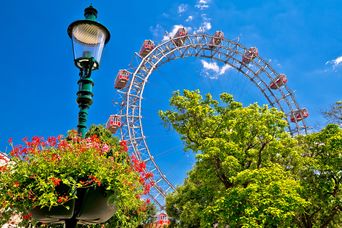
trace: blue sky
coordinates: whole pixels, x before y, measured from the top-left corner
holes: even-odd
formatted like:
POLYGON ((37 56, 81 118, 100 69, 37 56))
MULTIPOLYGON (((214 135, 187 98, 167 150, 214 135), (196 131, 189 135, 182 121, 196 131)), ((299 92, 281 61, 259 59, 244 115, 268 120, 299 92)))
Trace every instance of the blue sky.
MULTIPOLYGON (((138 51, 144 39, 152 39, 159 43, 178 26, 185 26, 193 33, 205 32, 211 34, 218 30, 222 30, 227 38, 233 40, 239 39, 244 46, 258 46, 260 57, 270 61, 276 71, 285 73, 289 78, 288 86, 296 92, 296 100, 302 107, 307 107, 310 113, 308 124, 316 129, 324 126, 325 121, 321 113, 336 101, 342 99, 341 87, 342 81, 342 4, 340 0, 313 1, 299 0, 249 1, 205 0, 183 1, 166 0, 162 1, 70 1, 62 0, 52 3, 48 1, 25 1, 14 0, 2 2, 2 33, 0 39, 2 46, 2 54, 0 58, 2 87, 0 99, 2 108, 0 115, 0 151, 9 151, 7 144, 8 138, 13 137, 15 143, 20 143, 22 137, 59 135, 76 126, 78 109, 76 102, 78 71, 74 66, 70 40, 66 32, 68 25, 75 20, 83 19, 83 9, 91 3, 99 10, 99 21, 109 28, 112 36, 104 51, 100 69, 92 74, 95 82, 94 93, 94 103, 90 110, 88 123, 105 123, 109 115, 115 113, 116 109, 113 105, 117 98, 113 85, 117 70, 127 67, 136 51, 138 51)), ((174 90, 188 88, 213 93, 216 98, 223 91, 229 92, 246 105, 254 102, 265 103, 262 95, 241 75, 207 59, 194 59, 176 60, 165 65, 152 74, 144 92, 143 111, 144 131, 153 154, 158 163, 169 178, 176 184, 180 184, 193 163, 193 155, 182 152, 182 143, 172 129, 165 129, 157 115, 158 110, 168 108, 168 100, 174 90)))

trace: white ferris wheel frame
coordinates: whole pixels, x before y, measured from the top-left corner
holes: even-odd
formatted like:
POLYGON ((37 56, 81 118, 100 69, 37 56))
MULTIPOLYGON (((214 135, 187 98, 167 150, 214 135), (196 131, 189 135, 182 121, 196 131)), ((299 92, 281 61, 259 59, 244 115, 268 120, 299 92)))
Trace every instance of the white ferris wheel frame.
POLYGON ((120 129, 121 140, 126 140, 129 154, 133 154, 141 161, 146 162, 146 170, 153 173, 153 179, 155 183, 148 196, 163 210, 165 205, 165 198, 167 194, 176 189, 173 184, 169 181, 160 169, 150 151, 143 131, 142 118, 142 108, 143 92, 149 77, 156 68, 172 60, 193 56, 193 57, 208 58, 229 65, 246 77, 259 89, 272 107, 276 107, 287 115, 288 130, 292 135, 307 134, 307 127, 304 119, 301 113, 302 120, 294 122, 290 121, 296 110, 301 110, 295 99, 294 93, 286 84, 275 89, 270 89, 270 83, 274 82, 279 75, 270 65, 269 63, 258 56, 253 59, 250 63, 246 64, 241 61, 244 54, 248 49, 242 45, 237 41, 223 39, 219 45, 208 46, 214 35, 202 34, 192 34, 184 37, 172 38, 155 46, 156 47, 144 57, 135 52, 137 65, 131 64, 129 69, 131 76, 125 88, 117 91, 121 94, 120 111, 121 120, 123 125, 120 129), (186 38, 182 46, 176 45, 175 40, 186 38))

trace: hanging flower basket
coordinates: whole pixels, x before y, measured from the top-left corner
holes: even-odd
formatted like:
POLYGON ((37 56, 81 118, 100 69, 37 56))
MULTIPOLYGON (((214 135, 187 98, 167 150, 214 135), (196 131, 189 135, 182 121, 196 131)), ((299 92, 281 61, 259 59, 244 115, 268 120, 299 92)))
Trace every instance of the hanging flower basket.
POLYGON ((75 131, 69 132, 68 136, 50 137, 46 140, 40 137, 33 137, 31 141, 24 139, 25 145, 15 146, 10 142, 13 148, 10 154, 11 161, 0 167, 0 224, 6 223, 15 214, 19 214, 23 218, 21 225, 33 224, 37 222, 46 223, 60 223, 71 219, 80 224, 95 224, 104 223, 116 213, 116 217, 128 220, 130 218, 124 214, 133 211, 139 211, 144 202, 140 200, 140 195, 147 193, 152 184, 150 183, 151 175, 140 169, 142 165, 137 160, 132 161, 127 152, 127 147, 125 143, 119 144, 118 140, 112 136, 110 132, 101 126, 93 126, 89 131, 85 139, 80 138, 75 131))
POLYGON ((71 219, 75 218, 78 222, 78 224, 96 224, 103 223, 110 219, 116 211, 116 207, 114 206, 112 201, 114 197, 107 194, 104 188, 79 188, 77 195, 77 199, 70 200, 63 205, 52 207, 50 210, 48 207, 38 208, 37 207, 31 210, 32 215, 34 219, 42 223, 64 223, 65 220, 71 219))
POLYGON ((63 221, 67 219, 71 219, 73 216, 74 211, 75 207, 75 199, 69 201, 63 205, 55 206, 50 209, 47 207, 39 208, 37 207, 31 210, 32 217, 36 220, 42 223, 57 223, 63 221))
POLYGON ((85 193, 81 203, 81 206, 79 212, 76 217, 80 224, 99 224, 105 222, 112 217, 116 210, 115 204, 112 202, 115 197, 107 194, 103 188, 98 188, 96 189, 85 189, 85 193))

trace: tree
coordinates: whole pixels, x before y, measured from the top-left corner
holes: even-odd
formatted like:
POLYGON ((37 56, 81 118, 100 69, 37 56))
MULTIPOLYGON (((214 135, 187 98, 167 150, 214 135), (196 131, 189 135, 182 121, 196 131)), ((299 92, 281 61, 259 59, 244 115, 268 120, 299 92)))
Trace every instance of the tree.
POLYGON ((323 112, 324 116, 328 119, 330 123, 334 123, 340 125, 338 126, 342 126, 342 101, 338 101, 327 111, 323 112))
POLYGON ((300 177, 303 188, 303 197, 310 202, 304 214, 299 218, 301 226, 306 227, 341 227, 342 223, 342 129, 336 125, 330 124, 320 131, 300 138, 300 140, 305 150, 304 155, 309 161, 303 165, 300 177))
POLYGON ((221 102, 214 100, 210 94, 203 99, 199 92, 185 90, 182 96, 179 91, 174 94, 170 101, 173 110, 159 112, 161 118, 178 132, 185 143, 185 149, 195 151, 197 160, 194 168, 190 173, 183 186, 178 187, 177 191, 167 197, 167 211, 169 215, 177 219, 180 227, 210 227, 214 224, 236 226, 249 226, 258 227, 282 225, 286 227, 292 225, 298 215, 303 213, 308 203, 300 194, 301 190, 300 182, 296 178, 296 173, 300 172, 300 168, 305 161, 301 156, 301 150, 296 141, 285 130, 286 122, 282 113, 273 108, 263 107, 253 104, 245 108, 230 95, 225 93, 221 94, 221 102))

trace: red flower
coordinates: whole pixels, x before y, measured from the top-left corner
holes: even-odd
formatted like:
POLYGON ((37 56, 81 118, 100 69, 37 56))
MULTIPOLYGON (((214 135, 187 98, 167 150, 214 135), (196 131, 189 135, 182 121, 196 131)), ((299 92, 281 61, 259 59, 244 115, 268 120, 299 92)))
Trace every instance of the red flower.
POLYGON ((26 148, 22 148, 21 150, 21 154, 26 155, 28 151, 28 149, 26 148))
POLYGON ((126 152, 128 151, 127 142, 125 140, 121 140, 123 141, 119 141, 121 142, 119 143, 121 147, 122 150, 126 152))
POLYGON ((99 186, 101 186, 101 181, 96 178, 95 176, 91 175, 89 176, 88 177, 92 180, 90 181, 94 182, 99 186))
POLYGON ((62 142, 61 140, 58 146, 59 149, 67 149, 65 148, 69 147, 69 145, 67 141, 66 140, 62 140, 62 142))
POLYGON ((153 173, 149 172, 146 172, 145 175, 145 179, 148 179, 153 177, 153 173))
POLYGON ((56 137, 48 137, 48 144, 53 147, 55 146, 57 141, 56 137))
POLYGON ((52 177, 49 179, 53 182, 54 186, 59 186, 61 181, 61 179, 53 177, 52 177))
POLYGON ((139 181, 142 185, 143 183, 144 185, 145 181, 143 177, 141 177, 140 176, 139 181))
POLYGON ((69 196, 59 196, 57 200, 58 203, 62 203, 67 202, 69 198, 67 197, 69 196))
POLYGON ((58 141, 61 141, 63 139, 63 135, 59 135, 57 138, 58 141))
POLYGON ((146 164, 143 162, 142 161, 139 165, 139 167, 141 170, 145 170, 146 168, 146 164))
POLYGON ((32 213, 30 213, 22 216, 24 220, 28 220, 32 217, 32 213))
POLYGON ((28 141, 28 140, 27 136, 26 138, 25 136, 22 140, 24 142, 25 142, 26 145, 28 141))
POLYGON ((90 138, 92 142, 100 142, 100 140, 96 134, 95 134, 90 137, 90 138))
POLYGON ((32 139, 33 146, 38 146, 40 144, 41 140, 41 138, 37 136, 33 136, 32 139))
POLYGON ((15 156, 18 157, 19 155, 19 148, 18 147, 14 147, 10 153, 11 156, 15 156))
POLYGON ((13 185, 14 187, 18 188, 20 185, 21 184, 17 181, 15 181, 13 185))
POLYGON ((52 161, 57 161, 55 160, 59 161, 61 159, 59 155, 54 153, 53 155, 52 153, 52 161))
POLYGON ((13 143, 13 141, 12 137, 8 139, 8 143, 11 144, 13 143))

